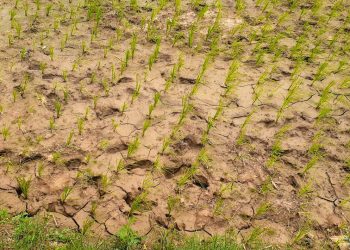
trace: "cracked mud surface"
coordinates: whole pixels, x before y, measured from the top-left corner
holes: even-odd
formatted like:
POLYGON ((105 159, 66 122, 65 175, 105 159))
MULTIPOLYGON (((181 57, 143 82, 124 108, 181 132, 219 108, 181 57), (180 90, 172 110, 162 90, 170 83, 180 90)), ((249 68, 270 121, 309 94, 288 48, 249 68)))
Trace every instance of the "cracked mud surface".
POLYGON ((101 5, 103 15, 97 36, 91 42, 91 35, 95 22, 87 18, 88 7, 83 6, 83 1, 55 1, 50 15, 46 16, 44 7, 50 2, 45 0, 35 20, 35 5, 30 1, 28 17, 19 9, 14 19, 21 24, 22 32, 19 39, 11 25, 9 12, 13 7, 13 1, 4 0, 0 5, 1 30, 0 45, 0 106, 0 129, 9 128, 9 137, 0 139, 0 209, 6 209, 13 214, 25 212, 32 216, 47 213, 52 215, 57 226, 81 230, 87 221, 93 221, 91 229, 95 234, 112 235, 132 217, 136 218, 132 226, 142 236, 156 233, 156 227, 173 228, 190 233, 197 232, 207 235, 220 234, 233 229, 243 241, 255 228, 263 228, 270 243, 282 245, 293 242, 300 231, 307 227, 307 232, 299 243, 317 249, 326 244, 331 236, 341 235, 345 227, 350 224, 350 138, 349 134, 350 116, 348 111, 350 106, 349 63, 339 70, 339 62, 349 60, 349 1, 342 1, 344 9, 327 23, 324 19, 332 10, 333 2, 326 1, 317 15, 311 13, 312 1, 304 1, 289 14, 287 0, 267 10, 270 14, 267 20, 258 18, 267 14, 252 1, 246 1, 246 11, 241 14, 232 11, 233 1, 222 1, 222 12, 218 34, 218 52, 210 49, 215 37, 206 39, 208 26, 213 25, 218 12, 218 6, 208 2, 208 10, 198 24, 192 48, 187 47, 188 29, 199 16, 187 1, 182 2, 182 10, 178 18, 178 27, 166 36, 166 20, 174 15, 174 6, 168 2, 157 14, 153 24, 162 40, 158 57, 150 71, 148 60, 157 45, 147 37, 147 26, 141 24, 150 18, 152 2, 139 2, 140 8, 137 12, 127 7, 125 17, 117 16, 109 0, 101 5), (179 123, 183 106, 183 97, 191 93, 206 56, 213 53, 198 90, 188 99, 192 107, 183 121, 179 123), (225 80, 232 62, 240 62, 232 93, 225 95, 225 80), (121 75, 121 65, 134 33, 138 35, 135 55, 121 75), (298 65, 292 52, 298 40, 304 36, 310 41, 301 51, 304 64, 298 65), (167 91, 163 88, 182 53, 184 65, 167 91), (296 79, 300 82, 291 102, 283 108, 281 117, 277 119, 279 112, 296 79), (280 35, 278 45, 281 55, 276 60, 267 43, 280 35), (31 181, 27 199, 17 182, 19 176, 31 181), (219 108, 222 112, 204 141, 203 133, 219 108), (265 48, 264 63, 257 65, 255 50, 261 47, 265 48), (160 93, 160 100, 149 118, 149 106, 153 103, 155 93, 160 93), (130 156, 127 149, 139 137, 139 148, 130 156), (327 61, 327 73, 318 78, 318 68, 327 61), (137 81, 142 84, 139 95, 131 102, 137 81), (196 171, 182 185, 178 185, 194 166, 196 171), (316 43, 320 51, 313 60, 309 59, 316 43), (62 201, 62 192, 68 187, 72 189, 66 200, 62 201), (143 134, 144 122, 149 119, 151 124, 143 134), (67 33, 68 39, 64 49, 59 49, 67 33), (57 116, 56 103, 62 104, 61 112, 57 116), (280 16, 287 13, 285 22, 279 24, 280 16), (170 143, 163 153, 162 147, 168 138, 170 143), (181 39, 173 46, 173 40, 178 34, 181 39), (54 48, 53 60, 50 59, 50 48, 54 48), (237 42, 242 49, 234 53, 237 42), (8 44, 9 36, 13 38, 13 45, 8 44), (83 122, 83 129, 79 131, 79 121, 83 122), (83 42, 88 48, 82 53, 83 42), (55 124, 50 130, 50 118, 55 124), (306 13, 300 18, 302 8, 306 13), (128 108, 123 111, 124 102, 128 108), (123 168, 117 168, 122 161, 123 168))

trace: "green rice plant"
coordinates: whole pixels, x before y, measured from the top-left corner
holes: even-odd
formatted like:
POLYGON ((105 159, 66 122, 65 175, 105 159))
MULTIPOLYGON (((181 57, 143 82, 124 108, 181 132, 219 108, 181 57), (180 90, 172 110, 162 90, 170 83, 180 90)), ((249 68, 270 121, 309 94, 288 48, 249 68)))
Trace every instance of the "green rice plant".
POLYGON ((62 105, 59 101, 55 101, 54 104, 54 106, 56 114, 56 118, 59 118, 61 116, 62 110, 62 105))
POLYGON ((64 187, 63 191, 60 196, 60 199, 61 203, 65 203, 68 197, 71 193, 73 189, 72 187, 64 187))
POLYGON ((82 55, 85 55, 88 51, 88 49, 85 41, 83 39, 81 47, 82 53, 82 55))
POLYGON ((171 215, 173 211, 179 207, 181 202, 181 201, 180 197, 176 196, 169 196, 167 200, 167 206, 168 214, 171 215))
POLYGON ((207 150, 203 147, 198 154, 197 158, 198 162, 202 164, 206 169, 209 169, 211 165, 212 160, 209 156, 207 150))
POLYGON ((27 179, 24 177, 18 177, 16 178, 17 182, 18 188, 22 195, 24 199, 28 199, 29 192, 31 184, 32 179, 27 179))
POLYGON ((134 140, 129 143, 128 147, 127 156, 128 158, 132 156, 136 152, 140 145, 140 141, 138 136, 136 136, 134 140))
POLYGON ((54 117, 50 117, 49 122, 49 128, 51 132, 52 133, 56 126, 55 123, 54 117))
POLYGON ((108 176, 103 174, 104 175, 101 175, 100 187, 102 192, 106 193, 108 187, 111 183, 111 182, 108 176))
POLYGON ((105 94, 105 96, 109 96, 110 88, 109 84, 107 80, 108 79, 103 79, 102 82, 102 86, 104 90, 105 94))
POLYGON ((313 85, 316 81, 320 81, 326 76, 328 72, 327 73, 328 62, 324 62, 322 63, 321 63, 315 74, 312 84, 313 85))
POLYGON ((22 131, 23 119, 20 115, 17 119, 16 124, 17 122, 17 126, 20 131, 22 131))
POLYGON ((93 96, 93 109, 96 110, 97 105, 99 98, 99 96, 97 95, 95 96, 93 96))
POLYGON ((8 34, 8 45, 11 47, 14 43, 14 39, 12 34, 8 34))
POLYGON ((26 0, 23 4, 23 8, 25 17, 29 16, 28 15, 29 5, 27 1, 26 0))
POLYGON ((66 146, 70 146, 74 135, 74 130, 71 130, 66 140, 66 146))
POLYGON ((77 123, 78 131, 79 135, 82 135, 83 129, 84 131, 85 119, 83 118, 78 118, 77 123))
POLYGON ((110 143, 107 139, 103 139, 99 142, 98 147, 99 149, 103 151, 106 151, 108 148, 110 144, 110 143))
POLYGON ((83 223, 83 224, 80 230, 81 230, 81 234, 84 235, 86 235, 94 224, 94 220, 90 218, 87 218, 83 223))
POLYGON ((309 225, 307 224, 309 223, 304 223, 306 224, 302 225, 296 233, 296 234, 292 240, 292 243, 295 244, 296 244, 302 241, 302 239, 304 239, 310 231, 311 230, 309 225))
POLYGON ((67 70, 63 70, 62 73, 62 77, 64 82, 67 82, 68 77, 68 73, 67 70))
POLYGON ((255 217, 260 217, 267 213, 271 208, 272 204, 271 204, 267 202, 263 202, 263 203, 259 205, 260 206, 256 209, 255 213, 255 217))
POLYGON ((65 161, 61 155, 61 153, 57 151, 55 152, 53 152, 52 155, 52 161, 58 166, 64 165, 65 161))
POLYGON ((112 127, 114 132, 116 132, 118 127, 120 126, 120 122, 119 124, 113 117, 112 120, 112 127))
POLYGON ((155 48, 153 52, 149 57, 148 64, 149 71, 151 71, 153 65, 156 61, 158 57, 160 48, 161 40, 162 39, 158 38, 156 40, 156 44, 155 48))
POLYGON ((7 127, 3 127, 1 130, 1 133, 4 141, 7 141, 8 137, 9 139, 10 134, 10 130, 8 126, 7 127))
POLYGON ((164 171, 164 166, 161 162, 158 154, 156 158, 156 159, 153 164, 153 169, 159 173, 163 173, 164 171))
POLYGON ((43 175, 44 168, 44 164, 41 160, 37 165, 37 170, 36 168, 37 174, 38 177, 42 177, 43 175))
POLYGON ((17 99, 18 95, 18 91, 15 89, 13 89, 12 94, 13 102, 15 103, 17 99))
POLYGON ((278 131, 274 136, 274 142, 271 149, 271 152, 266 164, 267 167, 272 167, 276 163, 283 153, 283 150, 281 145, 286 133, 289 131, 290 127, 289 125, 284 125, 286 126, 281 127, 278 131))
POLYGON ((245 10, 246 6, 245 0, 236 0, 235 3, 235 10, 238 12, 236 13, 240 13, 245 10))
POLYGON ((137 44, 137 34, 135 33, 133 33, 132 38, 130 44, 131 58, 134 59, 134 56, 137 44))
POLYGON ((124 114, 128 108, 128 106, 127 102, 124 102, 121 108, 121 114, 124 114))
POLYGON ((197 29, 197 28, 196 24, 192 24, 189 29, 188 38, 188 45, 191 49, 193 46, 194 40, 194 36, 197 29))
POLYGON ((252 115, 255 113, 255 110, 252 110, 245 119, 242 125, 241 125, 239 134, 237 138, 236 143, 238 145, 243 145, 245 143, 246 139, 246 133, 247 127, 249 124, 251 120, 252 115))
POLYGON ((136 79, 137 77, 136 81, 136 85, 132 95, 131 104, 133 104, 133 103, 137 98, 140 94, 141 87, 141 83, 139 81, 137 76, 136 79))
POLYGON ((41 5, 41 1, 39 0, 34 0, 36 7, 37 10, 40 10, 41 5))
POLYGON ((182 125, 185 119, 188 114, 192 109, 192 105, 189 102, 189 98, 188 96, 184 96, 183 98, 182 96, 182 108, 179 119, 177 125, 182 125))
POLYGON ((47 64, 42 62, 40 62, 39 67, 40 70, 42 74, 43 76, 47 67, 47 64))
POLYGON ((165 151, 169 146, 171 142, 171 138, 169 137, 165 137, 163 140, 162 144, 161 153, 163 154, 165 151))
POLYGON ((177 182, 178 187, 181 188, 182 188, 194 177, 198 170, 198 162, 194 162, 191 167, 187 169, 183 175, 181 176, 177 182))
POLYGON ((20 57, 23 62, 26 58, 27 54, 27 49, 26 48, 22 48, 20 52, 20 57))
POLYGON ((293 80, 288 90, 288 92, 285 98, 284 99, 282 104, 277 112, 276 120, 276 124, 278 122, 281 117, 283 113, 288 107, 295 99, 296 98, 298 93, 297 92, 302 83, 300 79, 297 79, 293 80))
POLYGON ((311 181, 309 181, 309 182, 302 186, 300 188, 298 191, 298 196, 301 198, 305 197, 309 197, 312 192, 313 192, 312 187, 313 185, 311 181))
POLYGON ((144 137, 145 133, 151 125, 151 119, 146 119, 144 122, 142 132, 142 137, 144 137))
POLYGON ((51 3, 47 4, 46 9, 46 15, 47 17, 50 16, 50 13, 52 9, 53 5, 54 4, 51 3))
POLYGON ((117 80, 117 75, 116 70, 114 64, 112 64, 111 71, 111 76, 112 84, 114 84, 117 80))
POLYGON ((335 81, 332 81, 322 90, 321 95, 319 101, 316 107, 318 109, 322 106, 326 104, 329 99, 329 97, 331 92, 331 88, 335 85, 335 81))
POLYGON ((120 159, 116 165, 115 170, 118 174, 123 173, 125 170, 125 163, 123 159, 120 159))

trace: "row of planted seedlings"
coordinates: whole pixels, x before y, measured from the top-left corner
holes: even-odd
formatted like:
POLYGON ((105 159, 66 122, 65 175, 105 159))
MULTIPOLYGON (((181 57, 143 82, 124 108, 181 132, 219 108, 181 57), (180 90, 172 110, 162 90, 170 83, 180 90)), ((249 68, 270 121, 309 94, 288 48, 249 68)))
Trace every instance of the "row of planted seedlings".
MULTIPOLYGON (((213 54, 216 54, 218 43, 214 42, 211 49, 205 58, 197 77, 194 85, 189 94, 184 96, 182 99, 182 109, 178 119, 178 121, 172 131, 170 136, 164 138, 162 146, 157 155, 155 160, 154 160, 152 172, 145 177, 140 194, 135 198, 131 205, 131 209, 129 215, 130 220, 126 226, 131 226, 132 223, 135 223, 136 219, 133 215, 136 211, 141 212, 146 205, 147 207, 147 198, 151 192, 151 188, 155 186, 155 179, 158 177, 154 177, 152 173, 167 173, 161 161, 161 156, 163 156, 181 128, 186 118, 189 114, 192 108, 190 102, 190 98, 194 96, 201 84, 203 84, 203 78, 211 60, 213 60, 213 54)), ((174 82, 183 64, 183 58, 180 56, 177 62, 173 67, 168 78, 165 83, 163 91, 155 93, 154 102, 149 105, 149 112, 144 122, 143 128, 139 135, 136 135, 135 139, 129 144, 128 149, 127 158, 131 157, 135 154, 141 143, 139 139, 143 137, 147 129, 149 128, 151 115, 162 96, 167 93, 171 86, 174 82)), ((117 171, 120 171, 124 169, 124 163, 121 159, 116 166, 117 171)))

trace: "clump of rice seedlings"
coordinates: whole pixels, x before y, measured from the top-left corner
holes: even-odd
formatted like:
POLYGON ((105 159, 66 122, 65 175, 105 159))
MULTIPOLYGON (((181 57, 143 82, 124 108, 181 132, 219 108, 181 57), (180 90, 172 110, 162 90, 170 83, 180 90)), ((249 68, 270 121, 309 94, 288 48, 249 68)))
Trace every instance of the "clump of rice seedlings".
POLYGON ((260 206, 256 209, 255 213, 255 217, 260 217, 264 215, 270 210, 272 205, 271 204, 267 202, 263 202, 263 203, 259 205, 260 206))
POLYGON ((82 41, 81 49, 82 51, 82 55, 85 55, 88 51, 88 49, 85 41, 82 41))
POLYGON ((305 197, 309 197, 313 191, 312 187, 313 185, 311 181, 309 181, 309 182, 302 186, 300 188, 298 191, 298 196, 301 198, 305 197))
POLYGON ((130 44, 130 48, 131 58, 134 59, 134 56, 137 44, 137 34, 135 33, 133 33, 132 38, 130 44))
POLYGON ((133 103, 137 98, 140 94, 141 86, 141 84, 138 79, 138 75, 136 78, 136 85, 132 95, 131 104, 133 104, 133 103))
POLYGON ((203 147, 198 154, 197 158, 200 163, 206 168, 209 169, 211 165, 212 160, 209 156, 207 150, 203 147))
POLYGON ((146 119, 144 122, 142 132, 142 137, 144 137, 145 133, 151 125, 151 119, 146 119))
POLYGON ((51 45, 49 48, 49 55, 52 62, 54 59, 54 49, 51 45))
POLYGON ((112 127, 114 132, 116 132, 118 127, 120 126, 120 122, 119 124, 113 117, 112 120, 112 127))
POLYGON ((319 101, 316 107, 318 109, 322 106, 326 104, 329 99, 329 96, 331 92, 331 88, 335 85, 335 81, 331 81, 322 91, 319 101))
POLYGON ((79 135, 82 135, 84 128, 85 123, 85 119, 80 117, 80 119, 79 117, 77 123, 78 131, 79 135))
POLYGON ((314 76, 314 78, 312 84, 313 85, 316 81, 320 81, 324 79, 324 77, 328 74, 327 70, 328 66, 328 62, 325 62, 321 63, 314 76))
POLYGON ((323 157, 323 146, 321 142, 324 140, 322 131, 318 131, 314 136, 312 140, 312 144, 309 149, 308 152, 311 157, 310 159, 305 166, 303 170, 302 174, 306 174, 311 168, 315 166, 318 161, 323 157))
POLYGON ((183 98, 182 96, 182 109, 178 120, 177 125, 182 125, 185 119, 192 109, 193 108, 191 104, 189 102, 189 98, 188 96, 184 96, 183 98))
POLYGON ((44 167, 44 163, 40 161, 37 165, 37 166, 36 170, 37 174, 38 177, 42 177, 43 175, 44 167))
POLYGON ((293 101, 295 101, 295 97, 296 98, 298 93, 297 92, 302 83, 300 79, 296 79, 294 80, 293 80, 288 90, 288 92, 282 104, 277 112, 276 121, 277 123, 279 119, 280 119, 284 112, 293 101))
POLYGON ((274 136, 274 142, 272 146, 271 152, 269 158, 266 163, 267 167, 272 167, 278 160, 283 153, 283 150, 281 146, 283 140, 286 133, 289 131, 290 127, 289 125, 286 125, 279 129, 279 130, 274 136))
POLYGON ((127 102, 124 102, 121 108, 121 114, 124 114, 128 108, 128 106, 127 102))
POLYGON ((16 89, 13 89, 12 94, 13 102, 15 103, 17 99, 18 95, 18 93, 16 89))
POLYGON ((54 106, 56 114, 56 116, 58 119, 61 115, 62 111, 62 105, 59 101, 55 101, 54 106))
POLYGON ((42 74, 43 76, 47 67, 47 64, 42 62, 39 64, 39 68, 42 74))
POLYGON ((307 222, 306 224, 305 222, 305 224, 301 226, 299 230, 297 231, 295 236, 294 237, 292 241, 292 243, 296 244, 302 241, 302 239, 304 239, 310 231, 310 227, 307 222))
POLYGON ((125 51, 125 54, 124 59, 121 63, 121 65, 120 74, 122 75, 128 66, 128 62, 129 62, 131 55, 130 56, 130 51, 129 49, 125 51))
POLYGON ((241 13, 245 10, 246 6, 245 0, 236 0, 235 3, 235 10, 238 12, 236 13, 241 13))
POLYGON ((120 159, 116 165, 115 168, 115 172, 118 174, 120 174, 124 172, 125 170, 125 163, 123 159, 120 159))
POLYGON ((100 187, 102 192, 105 193, 106 193, 108 187, 111 183, 111 182, 108 176, 103 174, 102 176, 101 174, 100 187))
POLYGON ((110 142, 106 139, 104 139, 100 141, 98 145, 98 148, 103 151, 106 151, 108 148, 110 144, 110 142))
POLYGON ((74 135, 74 130, 71 130, 69 134, 68 135, 67 139, 66 140, 66 146, 70 146, 74 135))
POLYGON ((163 154, 165 151, 170 145, 171 141, 170 137, 166 137, 165 139, 164 137, 162 144, 161 153, 163 154))
POLYGON ((249 124, 251 120, 252 115, 254 114, 255 110, 252 110, 248 115, 244 121, 240 128, 240 131, 236 141, 237 145, 243 145, 245 143, 246 139, 246 133, 247 127, 249 124))
POLYGON ((168 214, 171 215, 173 211, 180 207, 181 200, 180 197, 176 196, 169 196, 167 200, 167 206, 168 214))
POLYGON ((9 139, 10 134, 10 130, 8 126, 7 127, 3 127, 1 130, 1 133, 4 141, 7 141, 8 137, 9 139))
POLYGON ((17 181, 18 188, 20 192, 24 199, 28 199, 29 192, 31 184, 32 179, 27 179, 24 177, 19 177, 16 179, 17 181))
POLYGON ((96 110, 97 105, 99 98, 99 96, 97 95, 95 96, 93 96, 93 109, 96 110))
POLYGON ((177 76, 177 75, 182 67, 183 67, 184 61, 182 55, 180 55, 177 62, 173 67, 170 74, 169 78, 166 81, 164 91, 167 92, 171 86, 171 85, 174 81, 177 76))
POLYGON ((82 227, 81 228, 81 233, 82 235, 86 235, 94 224, 94 220, 90 218, 87 218, 83 223, 82 227))
POLYGON ((150 72, 151 70, 153 65, 156 61, 158 57, 160 48, 161 40, 162 39, 158 38, 157 37, 156 44, 155 48, 153 52, 150 56, 148 62, 148 66, 150 72))
POLYGON ((71 193, 73 189, 72 187, 64 187, 64 189, 60 196, 60 199, 61 203, 65 203, 68 197, 71 193))
POLYGON ((197 28, 196 24, 192 24, 190 27, 188 37, 188 45, 191 49, 193 47, 194 39, 195 31, 196 33, 197 28))
POLYGON ((138 136, 136 136, 133 141, 130 142, 128 146, 127 156, 128 158, 135 154, 135 153, 139 147, 140 145, 140 141, 138 136))
POLYGON ((182 188, 194 177, 198 170, 198 161, 196 160, 191 166, 191 167, 187 169, 183 175, 181 176, 177 182, 178 187, 181 188, 182 188))
POLYGON ((55 124, 55 120, 54 117, 50 117, 49 122, 49 128, 51 132, 52 133, 56 126, 55 124))
POLYGON ((68 77, 68 73, 67 70, 63 70, 62 73, 62 77, 64 82, 67 82, 68 77))
POLYGON ((61 153, 57 151, 57 152, 52 153, 52 161, 58 166, 64 165, 65 161, 61 155, 61 153))
POLYGON ((147 201, 147 198, 149 194, 150 190, 154 184, 152 179, 148 174, 143 181, 142 186, 142 188, 141 186, 142 192, 137 196, 136 196, 132 203, 130 207, 129 216, 132 216, 135 212, 145 210, 143 209, 148 209, 150 206, 147 201))

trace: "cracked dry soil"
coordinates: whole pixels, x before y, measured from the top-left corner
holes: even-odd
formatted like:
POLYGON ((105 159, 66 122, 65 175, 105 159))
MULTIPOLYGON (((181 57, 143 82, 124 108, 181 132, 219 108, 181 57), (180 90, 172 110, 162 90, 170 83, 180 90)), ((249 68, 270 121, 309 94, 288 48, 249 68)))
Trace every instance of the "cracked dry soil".
POLYGON ((173 3, 167 3, 151 21, 152 10, 158 3, 140 1, 137 12, 126 4, 124 16, 116 14, 111 1, 101 1, 102 16, 96 37, 91 38, 95 23, 95 13, 88 19, 89 7, 82 1, 42 1, 42 8, 37 11, 33 2, 29 1, 29 14, 25 17, 22 6, 15 9, 14 21, 9 20, 14 1, 4 0, 0 2, 0 106, 0 127, 3 136, 0 140, 0 208, 15 214, 26 212, 31 216, 50 213, 56 226, 80 230, 88 219, 93 221, 91 231, 104 236, 115 234, 132 216, 135 220, 132 226, 140 235, 152 237, 159 227, 206 235, 220 234, 233 229, 241 240, 245 240, 255 228, 264 228, 269 243, 280 245, 292 242, 303 227, 309 229, 299 244, 319 250, 332 236, 341 235, 350 222, 350 165, 349 161, 350 89, 347 81, 350 71, 349 64, 339 71, 338 63, 349 60, 349 21, 349 1, 342 1, 343 9, 327 23, 323 20, 330 15, 334 1, 323 1, 322 9, 314 15, 312 1, 303 1, 293 10, 285 0, 264 9, 253 1, 246 1, 246 9, 241 14, 234 11, 234 1, 222 0, 218 31, 208 38, 207 31, 215 22, 219 8, 215 2, 203 1, 194 9, 190 1, 183 1, 181 10, 177 17, 177 26, 166 33, 167 22, 175 13, 173 3), (193 91, 208 54, 210 62, 195 93, 189 97, 190 109, 183 121, 179 122, 184 105, 183 98, 193 91), (239 64, 232 93, 226 95, 226 80, 232 61, 239 64), (123 61, 134 34, 138 34, 134 57, 123 71, 123 61), (167 92, 164 87, 181 53, 183 64, 167 92), (304 63, 298 66, 294 53, 301 36, 311 42, 300 50, 304 63), (156 46, 154 34, 161 38, 159 54, 150 70, 148 62, 156 46), (18 183, 18 176, 31 181, 27 199, 18 183), (204 141, 203 135, 215 114, 222 107, 220 115, 204 141), (296 80, 300 82, 288 105, 283 104, 296 80), (188 46, 189 29, 196 24, 193 47, 188 46), (256 63, 258 48, 265 51, 263 64, 256 63), (319 79, 318 68, 327 61, 327 73, 319 79), (150 117, 149 110, 157 92, 160 98, 150 117), (276 38, 278 52, 271 51, 268 42, 276 38), (137 137, 139 146, 133 154, 127 152, 137 137), (45 15, 45 8, 50 2, 54 4, 49 15, 45 15), (71 192, 63 201, 62 194, 67 186, 71 192), (137 83, 141 84, 139 94, 133 99, 137 83), (314 59, 309 59, 316 47, 320 50, 314 59), (209 7, 202 18, 198 14, 205 6, 209 7), (20 37, 15 32, 19 22, 21 29, 20 37), (150 121, 150 126, 144 131, 145 121, 150 121), (287 19, 280 23, 283 13, 287 19), (333 81, 332 89, 325 88, 333 81), (58 104, 62 108, 57 116, 58 104), (7 128, 10 136, 5 138, 7 128), (284 113, 277 119, 280 110, 284 113))

